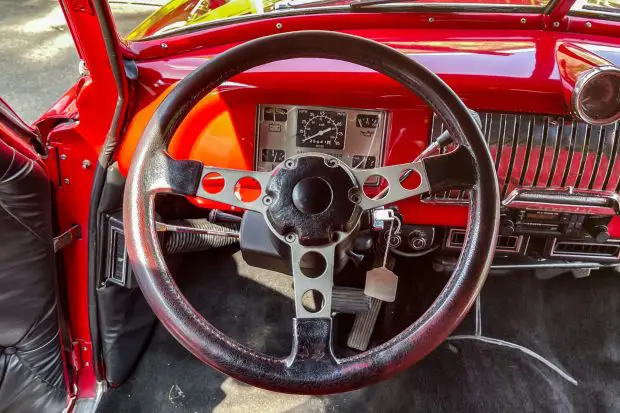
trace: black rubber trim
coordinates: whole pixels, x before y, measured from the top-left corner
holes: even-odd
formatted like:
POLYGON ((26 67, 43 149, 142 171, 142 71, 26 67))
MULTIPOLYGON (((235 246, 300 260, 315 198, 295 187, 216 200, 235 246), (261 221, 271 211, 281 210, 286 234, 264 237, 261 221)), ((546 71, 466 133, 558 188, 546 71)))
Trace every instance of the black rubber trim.
POLYGON ((125 105, 124 85, 126 80, 123 66, 119 64, 120 58, 116 48, 118 39, 109 7, 105 0, 93 0, 93 4, 99 25, 100 25, 107 55, 116 85, 118 97, 109 130, 100 151, 91 189, 91 199, 89 211, 88 240, 88 311, 95 376, 100 381, 106 378, 103 370, 98 320, 96 287, 98 283, 97 264, 97 251, 99 240, 98 228, 101 217, 99 210, 99 205, 105 182, 108 167, 111 163, 120 136, 125 105))
MULTIPOLYGON (((139 285, 156 315, 173 336, 200 360, 229 375, 250 384, 275 391, 308 394, 321 394, 348 391, 377 382, 407 368, 424 357, 445 340, 467 313, 478 295, 489 269, 496 241, 499 217, 499 190, 493 162, 481 131, 461 100, 441 79, 418 63, 387 46, 355 36, 332 32, 314 31, 300 31, 260 38, 234 47, 210 60, 180 81, 158 107, 146 128, 134 154, 125 189, 124 217, 128 254, 139 285), (348 61, 376 70, 396 80, 426 101, 439 116, 456 142, 468 150, 472 157, 477 179, 471 190, 469 214, 469 233, 454 273, 436 300, 418 320, 391 340, 380 346, 356 356, 323 363, 291 364, 290 358, 278 359, 252 350, 234 341, 215 328, 197 313, 178 289, 167 266, 158 240, 154 220, 155 194, 149 190, 155 185, 154 159, 167 145, 181 121, 198 101, 225 80, 250 68, 274 61, 298 57, 327 58, 348 61)), ((304 330, 325 329, 324 323, 315 321, 304 330)), ((319 339, 324 335, 308 333, 309 345, 324 345, 320 342, 313 342, 312 336, 319 339)))

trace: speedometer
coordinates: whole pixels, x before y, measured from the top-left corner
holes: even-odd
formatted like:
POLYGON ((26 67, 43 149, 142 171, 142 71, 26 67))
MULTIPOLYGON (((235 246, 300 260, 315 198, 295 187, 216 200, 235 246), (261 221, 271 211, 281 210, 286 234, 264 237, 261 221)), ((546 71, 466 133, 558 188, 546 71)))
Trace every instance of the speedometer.
POLYGON ((298 110, 297 125, 297 132, 296 139, 297 147, 335 149, 344 149, 344 141, 346 129, 347 113, 345 112, 305 109, 298 110))
POLYGON ((384 111, 369 109, 359 109, 335 107, 303 106, 276 104, 258 105, 257 120, 257 134, 255 150, 255 168, 260 171, 271 171, 287 158, 299 154, 313 152, 325 153, 340 159, 351 168, 368 169, 382 165, 383 152, 388 114, 384 111))

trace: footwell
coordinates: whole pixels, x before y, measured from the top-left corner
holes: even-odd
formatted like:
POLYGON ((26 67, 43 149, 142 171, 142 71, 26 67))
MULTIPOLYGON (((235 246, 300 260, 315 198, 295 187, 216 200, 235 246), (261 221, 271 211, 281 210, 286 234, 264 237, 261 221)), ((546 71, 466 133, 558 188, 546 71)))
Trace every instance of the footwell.
MULTIPOLYGON (((447 341, 420 363, 392 379, 358 391, 323 397, 285 395, 261 390, 236 381, 202 364, 173 339, 160 325, 156 329, 151 342, 130 380, 118 389, 111 389, 104 396, 98 412, 374 412, 378 411, 463 412, 517 411, 553 412, 620 411, 620 302, 617 298, 620 290, 620 277, 610 272, 599 272, 581 280, 568 275, 542 281, 525 272, 510 275, 490 277, 482 291, 479 318, 474 310, 454 334, 462 338, 447 341), (518 348, 494 345, 487 340, 461 339, 465 336, 484 337, 515 343, 541 356, 557 370, 518 348)), ((206 318, 225 333, 249 346, 273 354, 286 355, 290 350, 293 309, 291 278, 280 274, 248 267, 233 248, 208 255, 188 255, 179 273, 184 275, 178 281, 189 300, 206 318)), ((416 288, 410 300, 426 301, 423 288, 416 288)), ((420 281, 433 276, 416 274, 420 281)))

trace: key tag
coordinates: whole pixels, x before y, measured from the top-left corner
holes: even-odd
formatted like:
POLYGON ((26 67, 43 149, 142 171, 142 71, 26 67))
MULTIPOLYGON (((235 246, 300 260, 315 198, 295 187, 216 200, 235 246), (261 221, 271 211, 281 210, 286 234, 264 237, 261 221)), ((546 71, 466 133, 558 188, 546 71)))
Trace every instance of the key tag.
MULTIPOLYGON (((394 216, 392 211, 385 220, 390 220, 390 226, 387 239, 387 243, 382 266, 372 269, 366 273, 366 277, 364 293, 365 295, 387 302, 395 302, 396 294, 398 283, 398 276, 386 267, 388 251, 391 244, 391 239, 394 221, 399 219, 394 216)), ((392 210, 383 210, 387 212, 392 210)))

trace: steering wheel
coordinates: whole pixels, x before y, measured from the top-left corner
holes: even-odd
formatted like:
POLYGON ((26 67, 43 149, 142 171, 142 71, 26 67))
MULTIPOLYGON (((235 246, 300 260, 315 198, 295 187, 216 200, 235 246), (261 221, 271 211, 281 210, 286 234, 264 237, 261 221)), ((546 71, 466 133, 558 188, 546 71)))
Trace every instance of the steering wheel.
POLYGON ((479 128, 463 103, 446 84, 426 68, 387 46, 355 36, 325 31, 302 31, 264 37, 237 46, 211 59, 180 81, 158 107, 143 133, 128 174, 124 198, 124 217, 128 255, 138 283, 148 303, 167 330, 187 349, 206 364, 246 383, 274 391, 304 394, 323 394, 353 390, 387 378, 419 361, 446 339, 470 309, 486 278, 495 247, 499 216, 499 191, 492 159, 479 128), (286 159, 272 173, 211 167, 194 160, 174 160, 167 153, 168 144, 178 125, 197 102, 226 79, 258 65, 296 57, 330 58, 358 64, 382 73, 399 82, 428 103, 444 122, 458 146, 454 151, 415 162, 366 170, 352 169, 335 157, 318 153, 305 153, 286 159), (294 283, 296 316, 293 320, 293 350, 287 358, 274 358, 241 345, 217 330, 194 309, 179 290, 165 262, 155 227, 154 198, 159 193, 172 193, 213 200, 262 214, 274 236, 287 246, 294 283), (418 320, 386 343, 353 357, 336 359, 331 343, 332 324, 331 299, 336 254, 351 243, 363 212, 430 191, 444 191, 452 188, 467 188, 470 192, 469 229, 461 254, 453 274, 436 300, 418 320), (235 195, 235 183, 249 176, 260 184, 262 194, 253 202, 244 202, 235 195), (371 199, 361 190, 365 179, 377 174, 387 181, 390 190, 382 199, 371 199), (302 306, 302 295, 310 289, 321 294, 324 303, 315 313, 302 306), (204 177, 212 172, 222 176, 226 183, 216 195, 206 191, 202 184, 204 177), (402 187, 399 177, 411 169, 420 176, 420 184, 414 190, 402 187), (322 273, 310 274, 299 264, 309 256, 322 262, 322 273))

